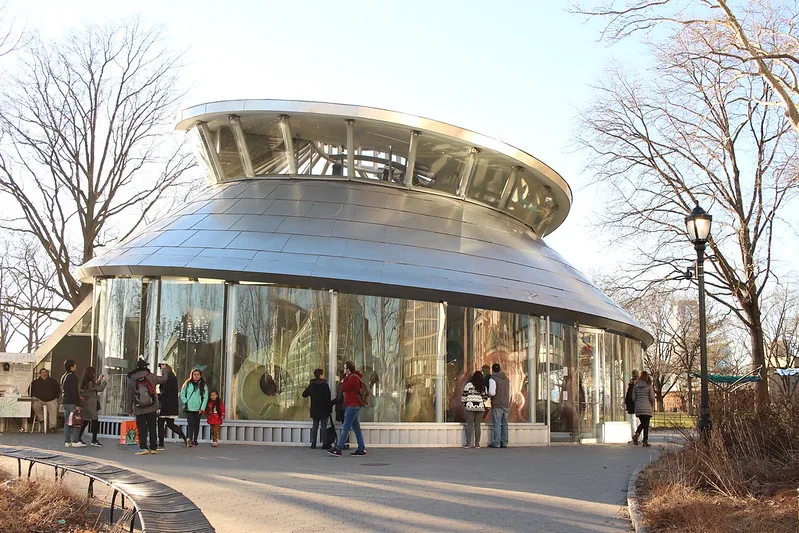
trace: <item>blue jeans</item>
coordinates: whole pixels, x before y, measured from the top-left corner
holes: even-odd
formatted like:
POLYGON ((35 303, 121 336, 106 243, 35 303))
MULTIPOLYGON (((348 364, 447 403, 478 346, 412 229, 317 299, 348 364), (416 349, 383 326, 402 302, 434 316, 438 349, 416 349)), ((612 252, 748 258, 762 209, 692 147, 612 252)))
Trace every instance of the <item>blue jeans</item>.
POLYGON ((492 407, 492 443, 495 447, 508 445, 508 418, 509 408, 504 408, 492 407))
POLYGON ((359 422, 359 417, 360 407, 347 407, 345 410, 343 426, 342 425, 341 434, 337 447, 339 449, 343 449, 344 445, 348 441, 350 430, 354 430, 358 446, 357 450, 365 450, 365 446, 359 422))
POLYGON ((66 443, 78 442, 80 439, 80 435, 81 427, 72 427, 68 425, 69 417, 70 413, 74 412, 76 408, 76 404, 62 404, 64 415, 64 438, 66 443))

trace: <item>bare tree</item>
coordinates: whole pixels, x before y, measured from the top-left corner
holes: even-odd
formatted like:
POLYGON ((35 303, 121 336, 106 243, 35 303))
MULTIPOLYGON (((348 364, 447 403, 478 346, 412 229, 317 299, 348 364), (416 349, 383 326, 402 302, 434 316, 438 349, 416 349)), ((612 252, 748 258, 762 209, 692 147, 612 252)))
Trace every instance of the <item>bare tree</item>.
POLYGON ((676 32, 689 28, 695 34, 705 36, 713 54, 724 57, 728 66, 744 76, 761 78, 772 90, 768 98, 762 102, 781 106, 794 129, 799 131, 799 20, 796 2, 764 0, 733 3, 727 0, 602 0, 582 3, 593 6, 573 5, 572 11, 586 16, 602 18, 606 24, 601 36, 607 41, 617 41, 637 33, 649 33, 659 26, 670 26, 676 32))
POLYGON ((35 37, 22 53, 17 75, 4 87, 0 119, 0 132, 3 136, 0 157, 0 194, 8 202, 0 226, 14 233, 35 237, 56 273, 48 288, 56 297, 52 311, 56 312, 62 299, 73 309, 90 291, 74 278, 71 270, 94 257, 96 250, 126 236, 147 219, 180 187, 188 169, 193 166, 192 159, 174 139, 169 126, 181 95, 177 83, 180 55, 169 50, 158 30, 144 28, 137 19, 121 25, 86 26, 58 42, 46 43, 35 37))
MULTIPOLYGON (((657 65, 649 83, 637 81, 627 74, 612 73, 606 85, 597 89, 596 103, 582 113, 577 142, 593 156, 589 166, 612 193, 605 224, 614 234, 637 244, 639 262, 632 268, 634 279, 645 286, 661 282, 665 270, 681 272, 691 255, 682 219, 700 200, 714 215, 713 234, 709 243, 707 286, 709 296, 729 308, 747 329, 753 364, 759 367, 765 363, 761 297, 772 278, 773 235, 797 190, 796 135, 781 109, 762 103, 770 101, 773 89, 758 77, 741 77, 727 56, 717 54, 698 28, 687 26, 669 45, 654 48, 657 65)), ((759 405, 763 405, 769 400, 766 381, 757 384, 759 405)))
MULTIPOLYGON (((787 283, 779 286, 769 298, 767 303, 770 307, 765 324, 767 362, 770 371, 780 368, 789 368, 793 367, 799 354, 799 296, 787 283)), ((795 377, 785 376, 778 376, 774 381, 785 398, 792 401, 799 396, 799 381, 795 377)))

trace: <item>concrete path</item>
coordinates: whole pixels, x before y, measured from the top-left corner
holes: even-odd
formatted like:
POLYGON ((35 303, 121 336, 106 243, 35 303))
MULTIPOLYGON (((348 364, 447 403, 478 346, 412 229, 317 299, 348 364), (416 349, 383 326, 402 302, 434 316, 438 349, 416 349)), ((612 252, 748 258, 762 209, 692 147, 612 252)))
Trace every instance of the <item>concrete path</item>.
POLYGON ((583 533, 632 531, 626 509, 626 491, 630 474, 639 466, 657 457, 664 444, 654 437, 651 449, 626 445, 587 445, 557 444, 541 448, 465 449, 372 448, 368 456, 335 458, 318 449, 228 444, 215 449, 206 444, 192 450, 168 442, 167 450, 156 455, 134 456, 134 449, 105 439, 103 448, 64 449, 61 434, 0 434, 0 444, 25 445, 92 457, 96 461, 121 464, 177 489, 196 503, 219 532, 298 532, 331 531, 341 532, 482 531, 583 533))

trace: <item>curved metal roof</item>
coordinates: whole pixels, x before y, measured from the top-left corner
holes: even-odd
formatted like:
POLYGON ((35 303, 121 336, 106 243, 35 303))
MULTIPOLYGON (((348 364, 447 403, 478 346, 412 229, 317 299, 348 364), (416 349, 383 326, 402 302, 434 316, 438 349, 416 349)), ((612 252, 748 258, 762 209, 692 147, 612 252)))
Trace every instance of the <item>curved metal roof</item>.
POLYGON ((252 179, 212 186, 202 197, 83 265, 77 273, 81 281, 91 281, 91 277, 129 275, 178 276, 278 283, 295 286, 434 301, 535 315, 548 315, 567 323, 574 321, 627 334, 649 344, 653 339, 639 324, 520 222, 495 210, 443 196, 404 189, 372 186, 362 182, 288 179, 252 179))
MULTIPOLYGON (((356 152, 353 157, 373 162, 379 160, 407 173, 407 186, 452 194, 467 200, 477 201, 506 212, 529 225, 541 236, 552 232, 566 219, 572 202, 572 193, 567 183, 556 171, 526 152, 498 140, 442 122, 403 113, 368 107, 317 102, 278 100, 233 100, 203 104, 183 110, 178 117, 177 129, 187 131, 198 126, 206 158, 215 181, 276 174, 313 174, 315 153, 344 162, 347 153, 356 152), (273 160, 262 160, 261 171, 257 168, 256 159, 267 151, 277 153, 281 158, 290 153, 287 165, 278 173, 273 160), (363 149, 381 152, 381 157, 363 155, 363 149), (307 172, 301 169, 303 155, 307 163, 307 172), (329 154, 320 149, 322 145, 332 147, 329 154), (446 176, 447 171, 456 172, 457 176, 446 176)), ((353 167, 349 167, 350 179, 380 178, 374 175, 366 176, 369 166, 353 167)))

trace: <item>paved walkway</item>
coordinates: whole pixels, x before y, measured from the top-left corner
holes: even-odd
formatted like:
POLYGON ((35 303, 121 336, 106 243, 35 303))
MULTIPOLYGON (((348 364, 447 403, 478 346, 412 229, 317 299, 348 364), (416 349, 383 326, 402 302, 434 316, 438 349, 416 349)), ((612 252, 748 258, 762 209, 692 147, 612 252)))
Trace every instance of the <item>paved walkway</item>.
POLYGON ((134 448, 106 440, 103 448, 64 449, 61 433, 25 435, 0 434, 2 444, 31 446, 91 457, 95 460, 124 465, 181 491, 198 505, 219 532, 263 531, 284 532, 341 531, 345 532, 476 531, 583 533, 588 532, 624 532, 632 530, 626 511, 626 487, 633 470, 658 456, 663 444, 654 436, 651 449, 626 445, 588 445, 556 444, 549 447, 496 449, 456 449, 372 448, 368 456, 335 458, 318 449, 231 444, 214 449, 207 445, 189 449, 168 442, 167 450, 155 456, 134 456, 134 448))

